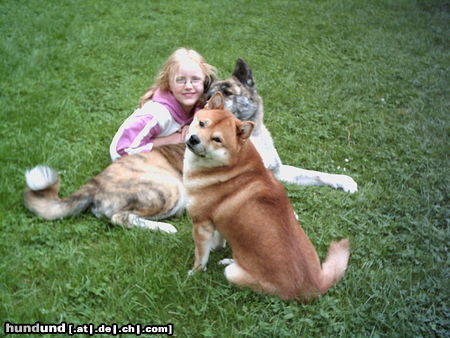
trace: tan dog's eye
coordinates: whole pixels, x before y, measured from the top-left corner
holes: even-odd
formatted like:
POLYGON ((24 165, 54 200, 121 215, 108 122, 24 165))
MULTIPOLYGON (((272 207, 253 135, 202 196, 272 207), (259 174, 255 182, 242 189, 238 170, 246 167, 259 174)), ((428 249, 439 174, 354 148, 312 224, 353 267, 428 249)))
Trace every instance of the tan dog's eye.
POLYGON ((218 137, 213 137, 212 139, 213 141, 218 143, 222 143, 221 139, 218 137))
POLYGON ((204 128, 205 127, 205 123, 203 121, 199 121, 199 124, 200 128, 204 128))

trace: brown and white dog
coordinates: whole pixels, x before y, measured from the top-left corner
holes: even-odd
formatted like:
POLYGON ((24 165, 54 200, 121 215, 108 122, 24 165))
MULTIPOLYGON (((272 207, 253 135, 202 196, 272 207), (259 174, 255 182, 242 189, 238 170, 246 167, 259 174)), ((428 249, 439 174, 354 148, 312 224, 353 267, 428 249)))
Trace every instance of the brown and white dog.
POLYGON ((224 97, 218 93, 213 96, 205 109, 198 112, 190 128, 186 143, 187 147, 184 160, 183 179, 188 199, 188 210, 193 222, 193 236, 195 243, 195 262, 192 272, 206 269, 210 250, 222 245, 222 236, 230 245, 233 255, 233 260, 223 260, 229 264, 225 269, 225 276, 232 283, 258 291, 277 295, 283 299, 294 299, 302 302, 306 302, 324 293, 332 286, 341 279, 347 266, 349 255, 349 240, 345 239, 331 244, 327 257, 322 266, 314 247, 298 223, 284 188, 265 167, 261 157, 249 138, 254 127, 253 121, 240 121, 230 112, 224 109, 224 97))
POLYGON ((130 155, 118 159, 68 197, 62 198, 59 195, 60 178, 56 171, 50 167, 39 165, 25 173, 27 185, 24 192, 24 199, 26 207, 34 213, 47 220, 53 220, 75 215, 90 207, 93 213, 98 217, 108 217, 112 223, 130 228, 138 227, 172 233, 177 232, 176 228, 170 224, 158 221, 182 213, 185 209, 185 195, 182 183, 182 160, 185 149, 184 143, 157 147, 152 152, 130 155))

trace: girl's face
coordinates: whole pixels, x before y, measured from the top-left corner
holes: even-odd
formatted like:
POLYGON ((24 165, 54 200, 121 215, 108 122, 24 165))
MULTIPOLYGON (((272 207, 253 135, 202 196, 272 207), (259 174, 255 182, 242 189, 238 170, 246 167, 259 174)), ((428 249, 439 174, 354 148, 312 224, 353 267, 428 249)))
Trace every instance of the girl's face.
POLYGON ((176 99, 181 105, 186 113, 190 113, 204 92, 204 85, 205 75, 198 64, 192 60, 188 62, 183 62, 172 75, 169 83, 170 89, 176 99))

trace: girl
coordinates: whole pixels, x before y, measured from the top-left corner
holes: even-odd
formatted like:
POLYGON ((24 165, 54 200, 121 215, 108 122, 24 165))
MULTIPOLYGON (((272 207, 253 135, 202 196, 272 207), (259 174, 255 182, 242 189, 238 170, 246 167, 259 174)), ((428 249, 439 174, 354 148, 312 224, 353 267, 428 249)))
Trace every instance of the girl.
POLYGON ((179 143, 184 142, 184 137, 196 111, 204 106, 203 94, 208 90, 210 85, 216 78, 214 67, 206 63, 203 57, 192 49, 178 48, 169 58, 156 78, 154 84, 141 98, 139 107, 121 126, 114 137, 110 146, 110 154, 113 161, 118 158, 125 155, 151 151, 153 147, 164 144, 179 143))

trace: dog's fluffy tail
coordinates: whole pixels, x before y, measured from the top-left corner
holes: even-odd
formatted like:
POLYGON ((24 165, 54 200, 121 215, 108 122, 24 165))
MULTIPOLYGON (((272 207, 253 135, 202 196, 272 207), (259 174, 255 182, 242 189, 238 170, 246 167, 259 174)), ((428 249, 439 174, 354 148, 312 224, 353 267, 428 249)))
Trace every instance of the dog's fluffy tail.
POLYGON ((26 171, 25 175, 27 186, 24 193, 25 206, 31 211, 41 217, 48 220, 53 220, 80 213, 86 209, 92 202, 97 187, 94 180, 84 185, 77 191, 69 197, 62 199, 58 196, 59 188, 59 177, 56 171, 46 166, 41 165, 26 171))
POLYGON ((343 240, 332 242, 328 250, 327 256, 325 260, 322 264, 321 281, 320 290, 321 294, 325 293, 328 289, 337 283, 343 276, 348 264, 349 256, 349 239, 341 239, 343 240))

